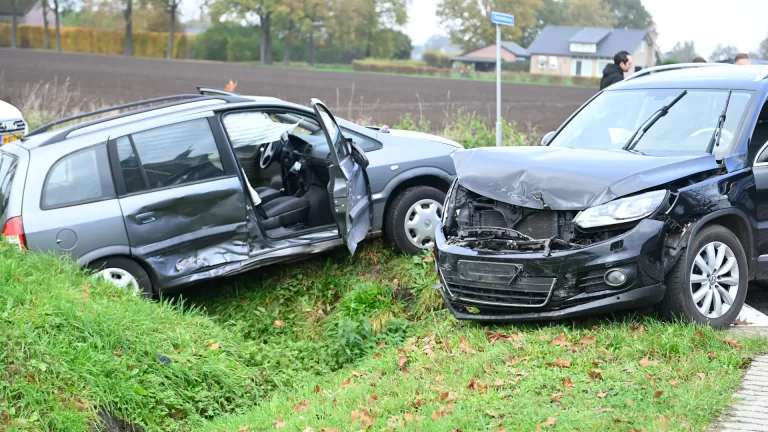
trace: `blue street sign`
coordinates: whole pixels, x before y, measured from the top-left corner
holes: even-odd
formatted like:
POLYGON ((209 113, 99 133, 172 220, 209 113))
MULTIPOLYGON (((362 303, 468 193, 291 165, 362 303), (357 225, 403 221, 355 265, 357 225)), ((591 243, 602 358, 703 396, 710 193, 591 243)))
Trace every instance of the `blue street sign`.
POLYGON ((495 12, 491 12, 491 22, 496 25, 514 26, 514 17, 513 15, 495 12))

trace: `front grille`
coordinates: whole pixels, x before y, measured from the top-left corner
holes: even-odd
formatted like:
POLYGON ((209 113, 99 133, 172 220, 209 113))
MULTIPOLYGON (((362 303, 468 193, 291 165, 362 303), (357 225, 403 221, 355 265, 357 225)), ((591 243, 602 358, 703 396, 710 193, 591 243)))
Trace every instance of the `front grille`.
POLYGON ((521 266, 515 264, 496 262, 483 262, 462 260, 458 262, 458 272, 446 272, 442 274, 447 289, 452 297, 462 302, 481 305, 521 307, 532 307, 545 305, 549 298, 556 279, 555 277, 540 277, 517 273, 521 271, 521 266))
POLYGON ((26 125, 23 120, 10 121, 0 120, 0 134, 15 133, 23 133, 26 125), (12 123, 12 126, 10 128, 6 126, 6 123, 12 123))

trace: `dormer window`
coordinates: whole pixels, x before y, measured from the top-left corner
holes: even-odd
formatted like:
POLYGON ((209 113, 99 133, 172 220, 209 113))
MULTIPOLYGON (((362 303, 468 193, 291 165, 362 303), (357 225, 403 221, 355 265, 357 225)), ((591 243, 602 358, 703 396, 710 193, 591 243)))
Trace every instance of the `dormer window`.
POLYGON ((597 49, 596 44, 592 43, 588 43, 570 42, 570 52, 589 53, 596 53, 597 49))

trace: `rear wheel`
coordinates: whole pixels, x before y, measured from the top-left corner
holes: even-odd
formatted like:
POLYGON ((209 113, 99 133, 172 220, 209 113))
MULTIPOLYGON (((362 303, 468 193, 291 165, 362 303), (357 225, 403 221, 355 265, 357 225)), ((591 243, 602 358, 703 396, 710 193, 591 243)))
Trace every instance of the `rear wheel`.
POLYGON ((146 271, 137 263, 129 258, 117 257, 113 257, 91 263, 89 267, 96 272, 95 276, 108 282, 117 288, 128 290, 135 295, 140 295, 144 297, 151 297, 153 293, 152 283, 146 271))
POLYGON ((736 235, 725 227, 718 225, 704 227, 694 238, 690 252, 682 257, 669 273, 666 280, 667 290, 664 298, 660 304, 660 314, 667 319, 681 318, 686 321, 709 325, 714 328, 725 328, 734 322, 743 307, 747 292, 748 280, 748 264, 744 249, 736 235))
POLYGON ((411 254, 417 254, 434 247, 435 243, 435 227, 439 222, 442 215, 445 193, 435 188, 427 186, 417 186, 405 190, 396 196, 390 207, 386 216, 385 228, 388 238, 400 252, 411 254))

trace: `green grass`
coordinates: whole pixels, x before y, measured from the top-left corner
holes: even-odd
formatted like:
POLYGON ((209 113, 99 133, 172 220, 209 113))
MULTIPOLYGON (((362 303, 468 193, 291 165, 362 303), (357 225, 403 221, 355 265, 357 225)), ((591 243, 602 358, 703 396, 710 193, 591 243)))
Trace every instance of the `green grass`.
POLYGON ((404 430, 502 430, 534 430, 552 417, 556 422, 542 430, 702 430, 724 409, 752 356, 767 349, 762 339, 739 339, 737 348, 724 342, 726 334, 702 327, 661 323, 652 317, 626 316, 589 322, 572 322, 535 326, 497 326, 486 331, 481 325, 453 320, 434 290, 434 267, 429 256, 402 257, 375 243, 361 247, 353 258, 344 249, 298 264, 276 265, 238 277, 193 288, 160 302, 144 301, 93 282, 67 262, 48 256, 18 253, 0 245, 0 426, 0 430, 86 431, 102 407, 149 431, 184 430, 239 431, 294 430, 333 428, 341 430, 384 430, 390 422, 404 430), (558 361, 570 362, 569 368, 557 367, 558 361), (165 365, 157 354, 173 361, 165 365))

